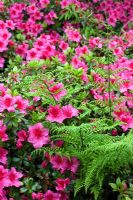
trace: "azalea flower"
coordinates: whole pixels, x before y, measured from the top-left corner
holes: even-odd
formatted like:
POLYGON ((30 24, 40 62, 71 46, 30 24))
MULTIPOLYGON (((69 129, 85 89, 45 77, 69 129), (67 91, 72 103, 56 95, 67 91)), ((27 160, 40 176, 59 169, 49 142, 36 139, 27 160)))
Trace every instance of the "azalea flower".
POLYGON ((1 165, 0 166, 0 193, 1 193, 4 187, 8 187, 9 185, 9 181, 7 177, 8 177, 8 170, 6 169, 1 165))
POLYGON ((8 135, 6 133, 7 128, 6 125, 4 125, 2 120, 0 120, 0 140, 2 140, 4 142, 8 140, 8 135))
POLYGON ((60 195, 57 193, 55 193, 50 190, 48 190, 44 195, 44 199, 47 200, 60 200, 60 195))
POLYGON ((15 105, 15 98, 8 94, 7 93, 4 97, 0 97, 0 112, 3 112, 4 110, 8 110, 8 112, 14 112, 15 110, 14 103, 15 105))
POLYGON ((48 144, 49 140, 49 130, 43 127, 44 126, 40 123, 38 123, 34 125, 29 127, 29 131, 28 129, 29 134, 28 143, 29 141, 32 145, 33 143, 34 148, 39 148, 43 146, 44 145, 48 144))
POLYGON ((19 186, 21 186, 21 182, 19 181, 20 177, 21 179, 23 175, 22 174, 22 173, 16 171, 15 167, 12 167, 8 173, 8 177, 7 178, 9 181, 9 186, 21 187, 19 186))
MULTIPOLYGON (((52 166, 54 169, 59 170, 62 169, 62 166, 64 166, 64 161, 67 160, 65 157, 62 157, 58 155, 55 155, 51 157, 50 162, 52 164, 52 166)), ((63 168, 64 169, 64 167, 63 168)), ((65 169, 66 169, 66 168, 65 169)), ((65 171, 65 170, 64 171, 65 171)))
POLYGON ((7 163, 7 157, 8 151, 2 147, 0 147, 0 163, 4 164, 5 166, 7 163))
POLYGON ((51 104, 48 110, 48 116, 46 118, 48 121, 53 122, 62 123, 64 119, 64 116, 62 110, 59 105, 53 106, 51 104))
POLYGON ((66 89, 65 91, 64 86, 62 83, 58 83, 53 86, 49 88, 49 90, 56 100, 57 101, 59 101, 61 98, 62 97, 66 95, 66 89))
POLYGON ((40 192, 37 193, 33 192, 32 195, 32 199, 35 200, 40 200, 44 199, 44 194, 40 192))
POLYGON ((73 29, 69 29, 65 30, 67 36, 70 41, 73 41, 79 43, 82 37, 78 31, 79 30, 73 29))
POLYGON ((56 184, 57 184, 56 189, 58 191, 64 191, 66 188, 70 183, 70 179, 68 178, 65 179, 59 178, 55 180, 56 184))
POLYGON ((28 101, 29 100, 25 100, 20 96, 15 96, 14 99, 15 97, 15 101, 16 109, 19 109, 22 113, 26 113, 26 109, 27 109, 29 104, 28 101))
POLYGON ((69 104, 70 105, 63 106, 62 109, 63 114, 65 119, 68 118, 70 118, 78 116, 79 111, 71 105, 69 104))

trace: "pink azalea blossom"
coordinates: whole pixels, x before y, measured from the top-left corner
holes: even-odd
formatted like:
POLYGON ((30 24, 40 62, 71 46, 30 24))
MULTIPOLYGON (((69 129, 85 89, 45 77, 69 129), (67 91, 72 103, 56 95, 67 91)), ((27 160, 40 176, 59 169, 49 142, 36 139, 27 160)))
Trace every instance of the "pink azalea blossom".
POLYGON ((19 149, 24 145, 22 143, 27 140, 28 135, 27 134, 25 130, 20 130, 22 131, 17 132, 18 137, 17 144, 16 145, 18 149, 19 147, 19 149))
POLYGON ((64 51, 68 49, 69 46, 68 43, 67 43, 62 40, 60 43, 59 47, 64 51))
POLYGON ((26 113, 26 109, 27 109, 29 105, 28 100, 24 100, 21 96, 15 96, 14 99, 15 97, 15 101, 16 109, 20 110, 22 113, 26 113))
POLYGON ((2 147, 0 147, 0 163, 4 164, 5 166, 7 163, 7 157, 8 151, 2 147))
POLYGON ((7 177, 8 177, 8 170, 6 169, 1 165, 0 166, 0 193, 1 193, 3 188, 6 187, 10 186, 9 185, 9 181, 7 177))
MULTIPOLYGON (((50 161, 52 165, 53 168, 57 170, 64 169, 64 163, 66 162, 63 162, 67 159, 64 157, 62 157, 58 155, 55 155, 51 157, 50 161), (63 165, 63 169, 62 167, 63 165)), ((65 169, 64 172, 66 169, 65 167, 65 169)))
POLYGON ((8 110, 8 112, 13 112, 15 110, 14 105, 15 101, 14 97, 10 96, 12 95, 7 94, 3 97, 0 97, 0 112, 3 112, 4 110, 8 110))
POLYGON ((21 179, 23 175, 22 174, 22 173, 16 171, 16 170, 13 166, 8 173, 8 177, 7 178, 9 181, 9 186, 21 187, 19 186, 21 186, 21 182, 19 181, 20 177, 21 179))
POLYGON ((3 83, 0 83, 0 96, 5 96, 6 92, 7 92, 7 88, 5 87, 3 83))
POLYGON ((62 97, 66 95, 66 89, 65 91, 64 86, 62 83, 58 83, 53 86, 49 88, 49 90, 56 100, 57 101, 59 101, 61 98, 62 97))
POLYGON ((48 144, 49 140, 49 130, 43 127, 44 126, 40 123, 38 123, 34 125, 29 127, 29 131, 28 129, 29 134, 28 143, 29 141, 32 145, 33 143, 34 148, 39 148, 43 146, 44 145, 48 144))
POLYGON ((48 121, 53 122, 62 123, 64 119, 64 116, 62 110, 59 105, 53 106, 51 104, 48 110, 48 116, 46 118, 48 121))
POLYGON ((6 125, 4 125, 2 120, 0 120, 0 140, 2 140, 4 142, 8 140, 8 135, 6 133, 7 128, 6 125))
POLYGON ((3 52, 7 50, 8 41, 7 43, 7 41, 3 41, 3 40, 0 36, 0 52, 3 52))
POLYGON ((70 183, 70 179, 68 178, 65 179, 59 178, 57 179, 55 180, 57 181, 55 181, 57 185, 56 188, 57 191, 64 191, 66 188, 70 183))
POLYGON ((120 87, 120 91, 121 93, 125 92, 129 90, 133 90, 133 83, 129 82, 124 82, 120 87))
POLYGON ((39 60, 41 55, 35 48, 33 48, 27 51, 27 60, 30 60, 28 61, 33 60, 39 60))
POLYGON ((73 41, 79 43, 82 37, 78 31, 79 30, 74 29, 76 30, 70 29, 68 29, 65 31, 68 38, 68 40, 73 41))
POLYGON ((45 8, 50 4, 50 0, 40 0, 39 2, 41 6, 41 8, 45 8))
POLYGON ((48 190, 44 195, 44 199, 47 200, 60 200, 60 195, 57 193, 55 193, 50 190, 48 190))
POLYGON ((35 200, 40 200, 44 199, 44 194, 40 192, 37 193, 33 192, 32 195, 32 199, 35 200))
POLYGON ((70 118, 78 116, 79 111, 71 105, 70 104, 62 107, 63 114, 65 119, 68 118, 70 118))

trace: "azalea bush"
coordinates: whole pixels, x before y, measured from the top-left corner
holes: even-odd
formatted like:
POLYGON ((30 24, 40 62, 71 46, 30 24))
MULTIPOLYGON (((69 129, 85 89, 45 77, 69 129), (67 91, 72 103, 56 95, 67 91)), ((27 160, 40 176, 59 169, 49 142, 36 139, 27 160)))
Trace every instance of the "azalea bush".
POLYGON ((133 0, 127 0, 121 1, 105 0, 80 1, 76 0, 54 0, 6 1, 0 1, 0 100, 0 199, 21 200, 68 200, 72 199, 79 200, 93 200, 114 199, 129 200, 133 198, 133 175, 132 171, 133 163, 133 65, 133 0))

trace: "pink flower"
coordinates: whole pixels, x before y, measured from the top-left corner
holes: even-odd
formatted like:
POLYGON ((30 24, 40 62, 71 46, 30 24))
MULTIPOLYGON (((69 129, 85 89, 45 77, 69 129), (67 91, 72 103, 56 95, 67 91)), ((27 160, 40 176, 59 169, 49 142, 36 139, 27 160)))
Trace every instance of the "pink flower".
POLYGON ((7 90, 7 88, 3 85, 5 84, 0 83, 0 96, 4 96, 6 94, 7 90))
POLYGON ((50 190, 48 190, 44 195, 44 199, 47 200, 60 200, 60 195, 57 193, 55 193, 50 190))
POLYGON ((49 25, 54 24, 54 21, 53 20, 57 18, 57 17, 56 13, 52 10, 46 15, 45 16, 45 22, 49 25))
POLYGON ((7 43, 7 41, 3 41, 3 40, 0 36, 0 52, 3 52, 7 50, 8 41, 7 43))
POLYGON ((59 46, 63 51, 67 50, 69 46, 68 43, 67 43, 63 41, 61 41, 59 46))
POLYGON ((2 12, 4 8, 4 2, 0 2, 0 12, 2 12))
POLYGON ((129 82, 127 82, 127 81, 123 83, 120 87, 120 91, 121 93, 126 92, 129 90, 133 90, 133 83, 129 82))
POLYGON ((121 57, 124 53, 122 47, 118 47, 113 50, 114 55, 119 56, 117 57, 121 57))
POLYGON ((7 46, 8 42, 8 41, 11 36, 11 33, 7 30, 3 30, 5 31, 0 32, 0 38, 4 41, 7 46))
POLYGON ((16 29, 15 28, 15 23, 11 20, 6 20, 6 27, 11 29, 12 30, 16 29))
POLYGON ((10 96, 12 95, 7 94, 3 97, 0 97, 0 112, 3 112, 4 110, 8 110, 8 112, 12 112, 15 111, 14 105, 15 101, 14 97, 10 96))
POLYGON ((18 187, 21 186, 21 182, 18 180, 23 176, 22 173, 16 171, 16 170, 13 166, 10 171, 8 173, 9 186, 11 187, 12 186, 18 187))
POLYGON ((66 188, 70 183, 70 179, 68 178, 65 179, 59 178, 57 179, 55 180, 57 181, 55 181, 57 185, 56 188, 57 191, 64 191, 66 188))
POLYGON ((35 200, 43 200, 44 198, 44 194, 40 192, 37 193, 33 192, 32 195, 32 199, 35 200))
POLYGON ((0 163, 5 164, 7 164, 7 157, 8 151, 5 149, 1 147, 0 148, 0 163))
MULTIPOLYGON (((0 199, 3 200, 8 200, 6 197, 6 191, 2 190, 1 192, 0 190, 0 199)), ((15 200, 13 199, 8 199, 11 200, 15 200)))
POLYGON ((80 164, 77 158, 76 157, 72 157, 71 159, 70 170, 71 172, 76 173, 80 164))
POLYGON ((62 157, 58 155, 53 155, 55 156, 52 156, 50 161, 52 165, 53 168, 58 170, 62 169, 62 168, 64 161, 64 157, 62 157))
POLYGON ((91 37, 89 40, 89 47, 92 49, 97 48, 95 47, 102 48, 102 44, 103 46, 101 39, 98 37, 94 37, 96 38, 91 37))
MULTIPOLYGON (((113 115, 114 113, 115 118, 121 121, 122 122, 124 123, 121 125, 121 126, 124 131, 126 131, 130 128, 133 128, 133 118, 130 114, 130 112, 120 109, 117 111, 118 110, 114 111, 113 115)), ((123 107, 124 109, 124 104, 123 107)))
POLYGON ((124 131, 126 131, 130 128, 133 128, 133 117, 129 115, 125 116, 126 115, 121 115, 120 120, 121 121, 125 123, 126 124, 121 125, 121 127, 122 127, 124 131))
POLYGON ((117 20, 115 16, 111 15, 107 20, 107 23, 112 26, 115 27, 116 25, 117 20))
POLYGON ((64 171, 69 170, 74 173, 76 173, 78 169, 79 165, 79 162, 77 158, 76 157, 72 157, 71 160, 70 160, 65 157, 64 158, 63 163, 61 167, 61 173, 64 173, 64 171))
POLYGON ((24 142, 22 141, 26 141, 27 137, 28 137, 26 131, 24 130, 22 130, 18 132, 17 133, 19 141, 24 142))
POLYGON ((64 119, 64 116, 62 110, 59 105, 53 106, 51 104, 48 110, 48 117, 47 115, 46 119, 51 122, 55 122, 62 123, 64 119))
POLYGON ((61 97, 65 96, 66 95, 66 91, 63 87, 65 86, 61 83, 57 83, 57 84, 49 88, 49 90, 56 100, 57 101, 59 101, 61 97))
POLYGON ((79 32, 75 29, 76 30, 68 29, 65 31, 67 36, 70 41, 78 42, 79 43, 82 37, 79 32))
POLYGON ((1 57, 0 58, 0 68, 3 68, 4 66, 5 59, 1 57))
POLYGON ((28 142, 32 143, 34 147, 35 148, 39 148, 43 146, 44 145, 48 144, 49 140, 49 130, 43 127, 44 126, 40 123, 38 123, 34 125, 29 127, 29 131, 28 129, 29 135, 28 142))
POLYGON ((40 1, 41 8, 45 8, 50 4, 50 0, 40 0, 39 3, 40 1))
MULTIPOLYGON (((16 49, 16 53, 24 58, 26 57, 26 54, 29 46, 27 45, 29 44, 24 43, 19 45, 18 45, 16 49)), ((32 54, 31 51, 30 53, 32 54)))
POLYGON ((8 177, 8 170, 6 169, 1 165, 0 166, 0 193, 1 193, 3 188, 6 187, 10 186, 9 185, 9 181, 7 177, 8 177))
POLYGON ((39 60, 41 55, 40 54, 35 48, 33 48, 27 51, 27 60, 39 60))
POLYGON ((77 56, 81 56, 85 54, 88 54, 89 52, 88 47, 85 45, 81 47, 78 47, 75 49, 76 53, 77 56))
POLYGON ((59 3, 61 4, 61 8, 63 9, 73 3, 73 1, 71 0, 63 0, 59 3))
POLYGON ((112 130, 111 135, 112 133, 112 137, 113 136, 119 135, 118 134, 117 130, 113 129, 115 130, 112 130))
POLYGON ((75 108, 73 107, 72 106, 72 105, 68 104, 70 105, 63 106, 62 109, 65 120, 66 118, 70 118, 78 116, 79 111, 75 108))
POLYGON ((21 96, 15 96, 14 99, 15 97, 15 101, 16 109, 18 109, 23 113, 27 112, 25 111, 28 107, 29 103, 28 105, 28 100, 24 100, 21 96))
POLYGON ((2 120, 0 120, 0 139, 4 142, 8 140, 8 135, 6 133, 6 129, 7 129, 6 125, 4 125, 2 120))

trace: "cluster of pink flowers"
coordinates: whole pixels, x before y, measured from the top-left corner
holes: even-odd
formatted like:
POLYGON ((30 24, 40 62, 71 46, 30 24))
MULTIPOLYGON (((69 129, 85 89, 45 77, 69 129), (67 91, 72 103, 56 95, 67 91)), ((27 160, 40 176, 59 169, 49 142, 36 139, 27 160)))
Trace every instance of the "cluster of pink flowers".
POLYGON ((77 109, 72 107, 72 105, 68 104, 70 105, 63 106, 61 109, 59 105, 54 106, 50 105, 48 111, 48 116, 46 118, 48 121, 53 122, 61 123, 66 119, 67 119, 78 116, 78 112, 79 113, 77 109))
POLYGON ((98 13, 99 12, 103 12, 107 15, 108 15, 107 23, 112 26, 116 26, 116 24, 118 21, 123 23, 125 24, 125 28, 129 27, 128 26, 128 22, 131 21, 132 21, 133 12, 132 5, 133 7, 133 2, 132 0, 128 1, 130 0, 125 0, 122 2, 115 1, 111 0, 105 0, 101 2, 100 2, 98 6, 96 8, 98 13))
MULTIPOLYGON (((27 3, 14 3, 8 8, 5 7, 3 2, 0 1, 0 13, 9 12, 4 20, 0 20, 0 68, 3 69, 10 60, 10 56, 19 55, 22 59, 23 67, 27 67, 21 72, 26 75, 28 67, 28 62, 34 60, 51 60, 56 57, 60 62, 62 68, 69 63, 73 71, 81 72, 81 76, 78 76, 79 82, 85 86, 91 81, 97 85, 94 88, 88 89, 88 93, 84 94, 85 98, 82 103, 89 103, 91 100, 104 102, 107 106, 111 100, 112 106, 112 117, 121 122, 121 127, 123 131, 133 128, 133 118, 132 114, 133 102, 133 59, 127 58, 125 53, 128 48, 132 47, 133 43, 133 30, 129 30, 129 23, 133 21, 133 0, 124 0, 121 2, 110 0, 94 0, 90 3, 77 0, 66 0, 56 1, 55 3, 62 11, 58 13, 54 7, 51 7, 51 0, 31 0, 27 3), (104 30, 106 21, 111 26, 115 27, 117 23, 123 24, 124 35, 119 36, 115 36, 108 38, 103 38, 96 35, 86 38, 87 33, 83 34, 80 23, 75 23, 68 21, 63 23, 62 27, 58 27, 64 34, 63 36, 52 29, 57 22, 62 23, 59 15, 67 12, 67 7, 73 5, 77 11, 81 10, 86 12, 87 8, 92 8, 95 14, 94 17, 100 22, 98 27, 104 30), (104 48, 109 50, 115 58, 114 63, 108 65, 104 64, 98 64, 91 56, 91 52, 94 56, 104 48), (111 73, 110 77, 111 91, 107 91, 108 78, 103 77, 96 69, 102 67, 107 73, 110 68, 111 73), (113 88, 112 84, 117 85, 117 89, 113 88), (86 58, 90 59, 89 63, 86 58)), ((12 92, 12 82, 8 79, 7 83, 11 89, 6 88, 4 84, 0 84, 0 117, 1 115, 0 125, 0 199, 6 200, 10 187, 19 187, 22 185, 20 181, 22 177, 30 176, 28 173, 23 175, 17 171, 17 167, 8 167, 8 155, 10 158, 10 148, 8 151, 8 146, 13 141, 17 152, 23 152, 50 146, 53 149, 57 147, 60 148, 64 145, 64 141, 51 141, 50 133, 50 129, 44 125, 44 121, 48 124, 56 122, 58 126, 73 122, 75 117, 79 117, 81 112, 77 109, 78 105, 65 100, 69 92, 64 80, 58 81, 58 77, 47 78, 42 84, 49 95, 53 102, 45 106, 42 99, 39 95, 27 100, 20 95, 15 96, 12 92), (22 123, 18 124, 13 133, 14 139, 10 138, 10 127, 6 121, 6 115, 18 113, 25 118, 22 123)), ((33 200, 69 200, 68 189, 75 177, 80 164, 78 159, 74 157, 69 158, 55 154, 49 155, 48 152, 40 165, 37 163, 41 169, 40 171, 50 167, 54 171, 58 171, 59 177, 52 180, 53 184, 45 193, 36 191, 31 194, 33 200)), ((41 70, 46 71, 51 70, 49 66, 42 66, 41 70)), ((112 132, 113 137, 119 133, 115 128, 112 132)), ((8 76, 20 76, 14 72, 8 76)), ((34 94, 35 90, 30 87, 30 91, 34 94)), ((23 200, 28 200, 29 197, 22 197, 23 200)), ((13 82, 18 83, 17 77, 13 82)), ((71 77, 71 82, 75 79, 71 77)))
POLYGON ((70 170, 72 173, 76 173, 79 166, 79 162, 76 157, 72 157, 70 161, 68 158, 59 156, 60 155, 54 155, 56 156, 52 156, 50 160, 51 163, 53 168, 57 170, 60 170, 62 174, 63 173, 66 171, 70 170))
POLYGON ((26 112, 27 107, 28 109, 28 100, 23 99, 21 96, 13 96, 9 94, 5 94, 5 95, 0 97, 0 112, 4 112, 6 110, 9 112, 14 112, 15 110, 19 110, 20 112, 25 114, 26 112))
POLYGON ((21 186, 21 182, 18 180, 23 177, 22 173, 18 172, 13 166, 10 170, 6 169, 3 165, 0 165, 0 195, 3 196, 2 194, 4 194, 4 189, 7 187, 13 187, 11 186, 19 187, 21 186))

